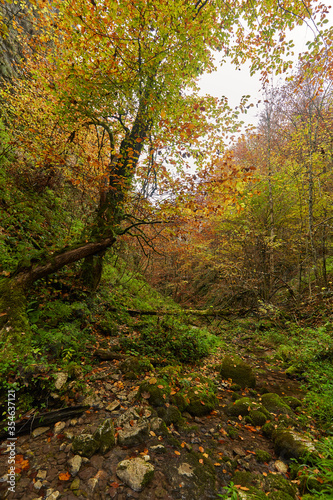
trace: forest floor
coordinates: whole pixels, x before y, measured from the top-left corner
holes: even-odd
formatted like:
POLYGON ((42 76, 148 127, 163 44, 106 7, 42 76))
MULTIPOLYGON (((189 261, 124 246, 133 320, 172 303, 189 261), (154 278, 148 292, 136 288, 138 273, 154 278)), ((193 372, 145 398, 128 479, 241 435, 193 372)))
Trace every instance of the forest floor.
MULTIPOLYGON (((198 367, 187 366, 183 375, 197 371, 216 383, 217 389, 218 406, 209 415, 195 416, 185 412, 186 427, 168 424, 168 434, 151 431, 145 437, 131 446, 122 446, 118 444, 105 454, 96 453, 90 458, 84 458, 75 471, 72 465, 72 441, 75 436, 94 431, 103 420, 110 418, 114 421, 133 407, 142 416, 149 417, 153 410, 145 398, 138 399, 138 390, 141 382, 157 376, 159 372, 141 373, 137 380, 127 380, 120 360, 103 361, 89 373, 85 375, 84 381, 90 395, 76 393, 73 399, 66 399, 67 406, 90 402, 91 407, 78 418, 70 419, 41 429, 19 436, 16 442, 16 451, 18 464, 15 492, 9 492, 7 480, 9 450, 7 440, 2 443, 0 449, 0 498, 32 500, 39 499, 81 500, 86 499, 195 500, 216 499, 224 494, 224 498, 247 498, 247 493, 254 484, 267 498, 278 499, 301 498, 300 480, 290 477, 290 461, 276 454, 272 440, 265 436, 260 426, 250 425, 243 416, 231 417, 226 409, 237 399, 248 396, 259 400, 264 393, 275 393, 281 396, 293 396, 302 400, 303 394, 299 382, 287 376, 280 366, 274 362, 270 348, 255 347, 246 332, 234 336, 232 340, 233 348, 243 360, 252 366, 256 374, 256 389, 234 387, 231 380, 222 380, 217 368, 225 355, 223 348, 219 348, 198 367), (154 477, 142 491, 136 491, 120 480, 115 471, 120 461, 141 456, 155 467, 154 477), (284 479, 280 486, 268 485, 266 481, 274 475, 284 479), (202 467, 202 476, 198 471, 198 467, 202 467)), ((322 432, 298 409, 301 413, 293 412, 293 419, 301 417, 299 431, 310 434, 314 442, 322 432)), ((333 498, 328 494, 320 498, 333 498)), ((114 337, 112 343, 118 342, 114 337)))

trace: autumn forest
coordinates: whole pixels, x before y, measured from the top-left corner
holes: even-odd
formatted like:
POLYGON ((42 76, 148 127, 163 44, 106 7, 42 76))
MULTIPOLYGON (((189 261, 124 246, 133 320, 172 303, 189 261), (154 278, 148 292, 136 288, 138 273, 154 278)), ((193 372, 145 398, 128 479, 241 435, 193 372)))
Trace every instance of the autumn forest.
POLYGON ((2 414, 0 456, 0 498, 109 499, 174 500, 243 499, 304 500, 333 498, 333 420, 333 200, 333 29, 329 21, 329 6, 314 0, 211 1, 157 0, 23 0, 0 3, 0 405, 2 414), (243 118, 256 103, 246 89, 238 107, 233 109, 226 99, 202 94, 198 79, 229 61, 237 68, 249 64, 251 73, 260 75, 263 91, 256 125, 246 126, 243 118), (311 27, 312 36, 305 51, 295 58, 292 30, 303 25, 311 27), (12 470, 8 445, 14 414, 18 440, 12 470), (15 393, 15 413, 10 411, 8 395, 15 393))

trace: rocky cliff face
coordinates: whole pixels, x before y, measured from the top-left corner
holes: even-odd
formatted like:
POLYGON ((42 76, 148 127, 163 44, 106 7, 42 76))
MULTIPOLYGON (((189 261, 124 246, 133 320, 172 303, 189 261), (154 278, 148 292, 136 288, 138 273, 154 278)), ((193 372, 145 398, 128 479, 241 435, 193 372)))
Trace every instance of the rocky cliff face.
POLYGON ((31 21, 31 16, 29 12, 31 7, 28 2, 21 1, 23 2, 0 4, 0 80, 13 78, 12 77, 19 72, 19 67, 23 57, 23 46, 20 37, 20 33, 31 35, 33 35, 33 25, 31 21))

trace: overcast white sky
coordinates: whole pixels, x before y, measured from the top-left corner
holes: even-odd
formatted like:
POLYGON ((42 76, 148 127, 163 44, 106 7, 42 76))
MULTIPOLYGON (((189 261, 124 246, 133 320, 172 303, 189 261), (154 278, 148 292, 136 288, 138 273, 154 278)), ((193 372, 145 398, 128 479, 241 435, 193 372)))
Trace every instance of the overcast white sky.
MULTIPOLYGON (((250 77, 249 66, 243 66, 239 71, 230 63, 226 63, 215 72, 210 74, 204 75, 200 78, 200 85, 202 94, 209 94, 217 97, 226 96, 232 108, 238 105, 243 95, 251 95, 251 101, 255 103, 263 97, 261 91, 260 74, 250 77)), ((299 52, 306 51, 306 42, 312 40, 314 36, 314 32, 308 27, 304 25, 290 32, 290 39, 293 39, 295 46, 294 50, 295 54, 295 62, 297 62, 299 52)), ((260 108, 254 107, 249 109, 247 115, 242 115, 242 120, 247 124, 253 123, 255 125, 257 121, 257 115, 260 108)), ((283 76, 280 75, 272 80, 274 84, 283 83, 283 76)), ((333 21, 333 14, 332 8, 328 17, 331 25, 333 21)), ((321 3, 325 3, 328 7, 331 3, 325 0, 321 3)))

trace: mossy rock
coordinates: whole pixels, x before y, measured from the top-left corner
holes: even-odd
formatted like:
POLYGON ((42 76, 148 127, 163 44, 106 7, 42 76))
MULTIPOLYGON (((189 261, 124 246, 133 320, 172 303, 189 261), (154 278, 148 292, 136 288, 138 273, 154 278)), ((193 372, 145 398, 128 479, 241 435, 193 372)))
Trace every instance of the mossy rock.
POLYGON ((194 481, 197 489, 203 493, 205 493, 209 490, 215 490, 216 486, 216 471, 212 461, 208 458, 202 456, 204 455, 193 452, 189 452, 186 456, 186 461, 193 469, 194 477, 194 481))
POLYGON ((250 423, 255 426, 263 426, 266 422, 267 418, 265 414, 262 411, 258 410, 251 410, 246 418, 246 420, 250 423))
POLYGON ((288 406, 294 410, 302 406, 302 402, 299 399, 292 396, 286 396, 281 398, 283 402, 287 404, 288 406))
POLYGON ((162 406, 166 404, 169 400, 171 389, 167 382, 163 379, 152 378, 145 381, 140 384, 138 394, 139 397, 144 397, 149 400, 149 403, 153 406, 162 406))
POLYGON ((171 403, 178 408, 180 412, 183 412, 187 406, 188 404, 185 396, 184 393, 180 392, 177 392, 177 393, 170 396, 170 403, 171 403))
POLYGON ((223 379, 232 379, 233 383, 239 384, 242 388, 249 387, 254 388, 256 384, 256 380, 251 366, 241 360, 227 356, 224 359, 220 367, 220 374, 223 379))
MULTIPOLYGON (((236 417, 240 415, 243 416, 249 415, 250 411, 260 410, 262 409, 260 404, 254 401, 247 397, 244 397, 237 400, 233 403, 231 403, 227 406, 226 413, 230 416, 236 416, 236 417)), ((266 422, 266 418, 265 416, 265 420, 266 422)))
POLYGON ((251 486, 255 486, 258 481, 258 475, 255 473, 250 472, 246 471, 236 471, 232 479, 233 483, 241 486, 244 487, 250 488, 251 486))
POLYGON ((111 419, 106 419, 97 429, 94 433, 93 437, 99 444, 98 451, 103 454, 107 453, 109 450, 115 446, 115 432, 113 423, 111 419))
POLYGON ((239 434, 237 430, 232 426, 228 426, 226 430, 227 434, 231 439, 235 439, 237 438, 239 434))
MULTIPOLYGON (((277 491, 288 495, 294 500, 297 490, 295 485, 287 480, 280 474, 273 474, 269 473, 265 478, 265 490, 271 492, 268 498, 272 498, 271 497, 272 492, 277 491)), ((281 497, 281 499, 285 497, 281 497)))
POLYGON ((262 431, 265 437, 269 439, 272 439, 273 435, 275 432, 275 425, 272 423, 274 422, 266 422, 262 427, 262 431))
POLYGON ((257 450, 255 455, 256 459, 259 463, 263 463, 268 462, 272 460, 270 453, 269 453, 264 450, 257 450))
POLYGON ((133 380, 137 379, 141 376, 146 372, 153 371, 154 369, 153 365, 150 363, 149 359, 142 357, 128 357, 124 362, 120 364, 119 368, 122 372, 125 379, 129 380, 133 380))
POLYGON ((176 428, 181 426, 184 424, 185 420, 182 416, 180 411, 179 410, 176 406, 171 405, 167 408, 161 407, 157 409, 157 413, 159 417, 163 419, 166 425, 168 426, 173 423, 176 427, 176 428))
POLYGON ((200 386, 191 387, 186 393, 185 396, 187 402, 186 411, 195 416, 203 416, 208 414, 218 406, 218 400, 215 394, 211 391, 205 387, 200 386))
POLYGON ((187 375, 180 380, 179 381, 181 386, 182 382, 188 382, 192 385, 196 385, 203 386, 207 387, 210 391, 215 392, 216 392, 217 388, 216 383, 215 385, 214 381, 198 372, 192 372, 187 375))
POLYGON ((273 413, 276 414, 290 414, 292 415, 293 413, 290 407, 282 400, 278 394, 274 393, 266 393, 261 396, 262 404, 268 411, 273 413))
POLYGON ((285 459, 292 459, 290 458, 300 459, 306 455, 315 451, 313 444, 308 440, 294 431, 289 430, 285 429, 277 429, 273 434, 274 445, 276 454, 285 459))
POLYGON ((79 455, 87 458, 91 458, 97 451, 99 448, 100 444, 96 438, 91 434, 84 434, 79 435, 74 438, 72 445, 72 452, 79 455))

